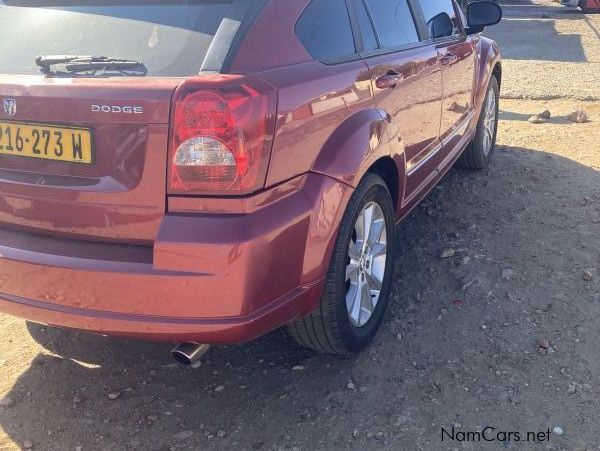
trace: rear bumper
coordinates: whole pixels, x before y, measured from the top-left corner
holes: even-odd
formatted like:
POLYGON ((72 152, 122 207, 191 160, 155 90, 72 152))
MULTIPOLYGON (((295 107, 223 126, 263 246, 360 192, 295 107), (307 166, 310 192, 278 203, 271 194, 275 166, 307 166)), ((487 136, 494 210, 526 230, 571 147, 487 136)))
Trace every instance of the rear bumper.
POLYGON ((174 202, 179 212, 165 215, 153 246, 146 247, 84 242, 62 238, 37 236, 19 231, 0 230, 0 311, 38 322, 114 335, 132 336, 146 339, 211 343, 233 343, 251 340, 311 311, 318 302, 340 220, 353 189, 324 175, 309 174, 254 197, 210 207, 210 213, 200 212, 207 204, 194 205, 199 200, 174 202))

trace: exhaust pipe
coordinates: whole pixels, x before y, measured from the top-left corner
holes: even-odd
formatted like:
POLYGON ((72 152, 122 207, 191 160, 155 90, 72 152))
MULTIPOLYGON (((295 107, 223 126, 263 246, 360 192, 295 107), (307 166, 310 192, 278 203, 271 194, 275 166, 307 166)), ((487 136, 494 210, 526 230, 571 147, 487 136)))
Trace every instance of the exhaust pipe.
POLYGON ((195 368, 201 366, 201 357, 207 352, 210 347, 210 345, 191 342, 186 342, 178 345, 170 352, 174 360, 183 365, 195 368))

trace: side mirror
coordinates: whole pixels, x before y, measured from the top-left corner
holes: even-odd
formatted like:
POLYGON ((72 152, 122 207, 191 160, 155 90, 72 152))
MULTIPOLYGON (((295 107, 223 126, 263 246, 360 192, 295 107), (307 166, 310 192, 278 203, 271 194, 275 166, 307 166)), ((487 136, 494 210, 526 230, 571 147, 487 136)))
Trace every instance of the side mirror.
POLYGON ((502 8, 497 3, 489 1, 477 1, 468 4, 467 11, 467 24, 468 26, 466 30, 467 34, 473 34, 482 32, 486 26, 494 25, 500 22, 503 15, 502 8))
POLYGON ((452 36, 454 28, 454 25, 451 18, 446 12, 442 12, 430 19, 427 24, 431 38, 434 39, 450 36, 452 36))

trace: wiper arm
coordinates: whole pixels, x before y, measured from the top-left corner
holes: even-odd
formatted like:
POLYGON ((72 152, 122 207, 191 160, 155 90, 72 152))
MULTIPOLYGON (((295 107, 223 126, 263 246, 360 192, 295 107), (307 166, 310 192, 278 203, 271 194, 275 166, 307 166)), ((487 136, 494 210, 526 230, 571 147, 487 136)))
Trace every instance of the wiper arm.
POLYGON ((36 57, 36 65, 40 67, 41 72, 47 75, 76 74, 89 76, 104 75, 108 75, 108 73, 115 72, 125 76, 143 76, 147 74, 147 69, 142 62, 134 60, 114 58, 102 56, 62 55, 48 55, 36 57), (62 65, 65 70, 59 71, 51 69, 56 65, 62 65))

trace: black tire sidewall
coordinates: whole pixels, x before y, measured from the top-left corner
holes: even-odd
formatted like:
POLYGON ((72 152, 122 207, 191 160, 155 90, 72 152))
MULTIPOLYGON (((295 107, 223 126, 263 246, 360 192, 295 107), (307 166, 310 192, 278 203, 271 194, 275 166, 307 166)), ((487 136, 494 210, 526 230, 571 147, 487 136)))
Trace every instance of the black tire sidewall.
POLYGON ((389 294, 392 280, 395 249, 395 238, 394 211, 390 194, 383 180, 377 176, 370 176, 364 185, 359 187, 355 193, 356 198, 352 199, 344 217, 336 245, 336 259, 333 263, 335 267, 336 301, 336 317, 342 342, 349 352, 359 352, 367 346, 376 334, 381 324, 389 299, 389 294), (386 225, 387 251, 385 273, 379 300, 375 311, 367 324, 359 329, 350 322, 346 306, 346 280, 347 252, 357 218, 365 205, 370 202, 376 202, 381 208, 384 214, 386 225))

